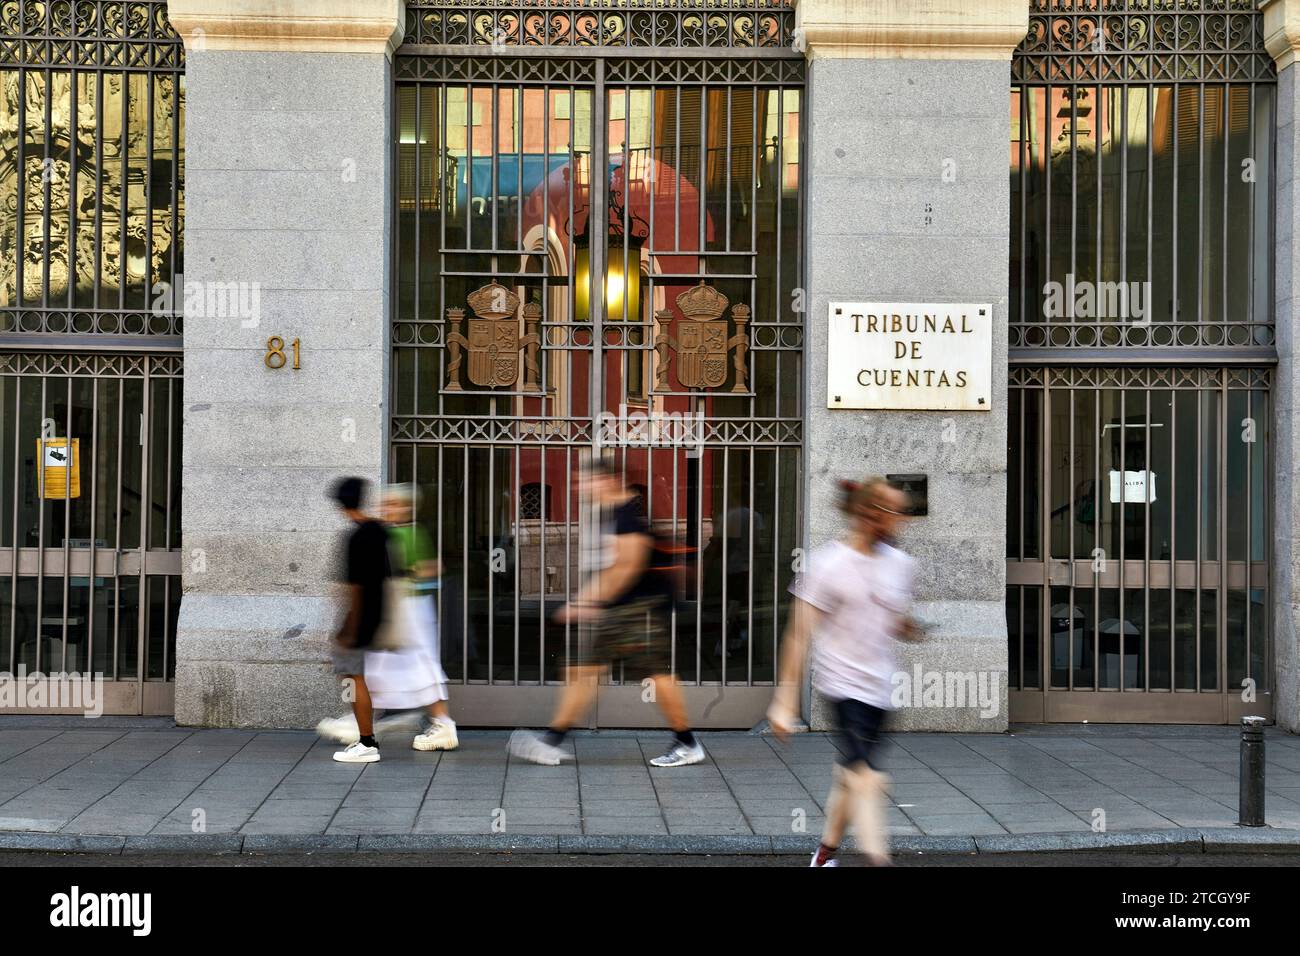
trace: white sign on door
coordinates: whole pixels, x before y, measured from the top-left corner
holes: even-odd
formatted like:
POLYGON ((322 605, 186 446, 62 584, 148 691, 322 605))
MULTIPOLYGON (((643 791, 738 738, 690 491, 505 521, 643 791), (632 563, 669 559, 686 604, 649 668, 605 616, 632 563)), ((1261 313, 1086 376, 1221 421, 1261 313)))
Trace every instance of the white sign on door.
POLYGON ((1126 471, 1110 470, 1109 475, 1109 503, 1152 503, 1156 501, 1156 476, 1154 472, 1146 471, 1126 471))
POLYGON ((990 411, 992 380, 992 308, 991 304, 879 303, 831 302, 829 309, 827 408, 990 411))

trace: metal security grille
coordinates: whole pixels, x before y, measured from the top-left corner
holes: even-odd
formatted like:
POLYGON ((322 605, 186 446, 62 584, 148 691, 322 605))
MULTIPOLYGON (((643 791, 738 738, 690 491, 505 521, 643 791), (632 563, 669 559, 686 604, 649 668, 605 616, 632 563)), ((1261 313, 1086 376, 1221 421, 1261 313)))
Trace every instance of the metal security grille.
POLYGON ((1081 358, 1068 349, 1124 348, 1151 361, 1205 360, 1188 352, 1200 348, 1231 350, 1235 360, 1273 358, 1272 248, 1273 144, 1276 80, 1252 0, 1129 0, 1105 3, 1099 13, 1096 0, 1036 0, 1029 35, 1013 57, 1010 343, 1014 358, 1035 361, 1081 358), (1093 301, 1081 301, 1078 288, 1096 286, 1093 301))
POLYGON ((44 2, 8 0, 0 4, 0 281, 0 331, 22 334, 10 344, 45 344, 54 336, 93 334, 134 345, 179 345, 180 312, 161 296, 181 271, 183 152, 183 46, 167 22, 162 2, 44 2))
POLYGON ((1013 720, 1226 722, 1246 713, 1269 713, 1269 637, 1270 367, 1276 362, 1272 271, 1276 78, 1255 0, 1033 0, 1028 35, 1013 58, 1011 105, 1011 229, 1008 553, 1008 611, 1013 720))
MULTIPOLYGON (((664 544, 676 553, 682 596, 673 613, 672 663, 686 687, 693 718, 704 726, 750 726, 760 717, 774 679, 777 641, 802 516, 803 324, 795 292, 801 283, 802 58, 734 26, 750 6, 720 8, 732 49, 704 59, 699 49, 630 49, 652 34, 683 48, 701 6, 646 11, 646 34, 635 10, 558 10, 510 21, 510 8, 413 5, 396 66, 398 180, 391 474, 423 490, 417 519, 430 530, 442 560, 439 610, 445 667, 458 688, 457 711, 476 723, 511 724, 544 720, 579 635, 551 616, 578 589, 593 534, 577 484, 581 459, 595 451, 611 453, 664 544), (586 44, 587 17, 596 12, 606 31, 580 59, 557 55, 556 47, 586 44), (461 51, 455 44, 494 42, 512 54, 461 51)), ((594 724, 637 727, 659 721, 638 684, 617 674, 600 690, 594 724)), ((791 11, 776 7, 771 35, 785 37, 791 11)))
POLYGON ((1269 709, 1269 472, 1270 372, 1261 369, 1013 368, 1010 403, 1008 614, 1011 641, 1010 682, 1011 691, 1049 691, 1020 699, 1023 719, 1072 720, 1088 719, 1223 722, 1269 709), (1097 691, 1144 691, 1097 702, 1097 691))
POLYGON ((408 2, 404 53, 412 52, 411 45, 459 45, 589 47, 672 48, 686 50, 744 48, 789 48, 793 41, 794 12, 784 0, 625 0, 599 3, 581 2, 526 3, 438 2, 408 2))
POLYGON ((0 352, 0 583, 0 667, 14 675, 73 673, 103 675, 107 713, 171 713, 175 631, 180 595, 180 498, 181 362, 179 356, 0 352))
MULTIPOLYGON (((166 4, 155 0, 0 0, 0 456, 0 668, 8 673, 100 675, 105 681, 104 707, 108 713, 171 713, 175 618, 180 598, 180 384, 184 107, 183 45, 166 19, 166 4)), ((49 697, 22 709, 61 709, 49 697)))

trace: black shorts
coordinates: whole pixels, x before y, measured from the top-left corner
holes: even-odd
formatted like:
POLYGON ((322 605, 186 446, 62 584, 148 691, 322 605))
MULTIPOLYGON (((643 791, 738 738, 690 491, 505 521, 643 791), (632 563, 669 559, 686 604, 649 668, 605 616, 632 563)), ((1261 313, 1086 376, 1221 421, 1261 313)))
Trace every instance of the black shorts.
POLYGON ((856 700, 846 699, 834 702, 839 726, 839 741, 842 752, 838 761, 846 767, 860 761, 865 763, 873 769, 879 769, 877 763, 882 746, 882 732, 888 711, 856 700))

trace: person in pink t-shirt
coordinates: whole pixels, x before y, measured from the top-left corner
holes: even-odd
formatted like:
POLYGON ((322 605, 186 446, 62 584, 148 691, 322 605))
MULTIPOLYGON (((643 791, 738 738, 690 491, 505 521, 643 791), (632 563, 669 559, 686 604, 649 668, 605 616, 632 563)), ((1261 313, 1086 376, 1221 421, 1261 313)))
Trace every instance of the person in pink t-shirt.
POLYGON ((872 865, 889 864, 888 843, 883 817, 889 777, 879 769, 878 749, 891 699, 894 639, 915 639, 918 635, 910 616, 915 561, 894 546, 894 536, 909 507, 907 496, 882 478, 870 478, 861 483, 845 482, 841 507, 848 520, 845 536, 814 551, 807 569, 790 588, 795 599, 787 625, 779 684, 767 716, 774 733, 784 741, 797 721, 799 688, 809 647, 813 655, 813 686, 832 704, 839 723, 841 756, 835 769, 821 844, 812 859, 811 866, 838 866, 835 855, 850 820, 854 825, 858 845, 872 865))

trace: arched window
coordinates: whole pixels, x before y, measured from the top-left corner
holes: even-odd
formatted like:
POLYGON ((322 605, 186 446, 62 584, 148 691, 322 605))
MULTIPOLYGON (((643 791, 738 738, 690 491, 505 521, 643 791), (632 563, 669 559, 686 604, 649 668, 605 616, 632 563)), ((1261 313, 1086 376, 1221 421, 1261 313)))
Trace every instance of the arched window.
POLYGON ((549 484, 529 483, 522 486, 520 493, 519 509, 519 517, 523 520, 548 520, 551 516, 551 489, 549 484))

